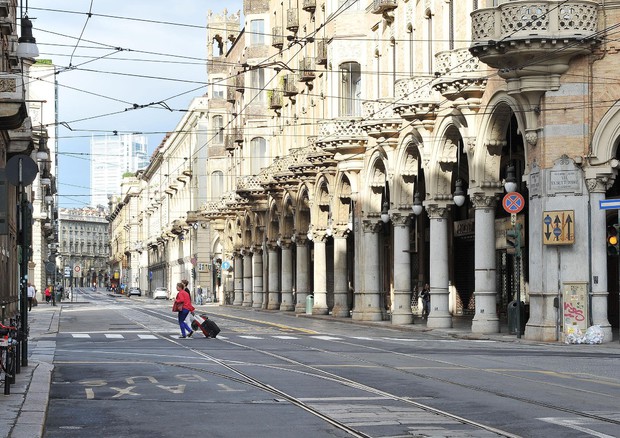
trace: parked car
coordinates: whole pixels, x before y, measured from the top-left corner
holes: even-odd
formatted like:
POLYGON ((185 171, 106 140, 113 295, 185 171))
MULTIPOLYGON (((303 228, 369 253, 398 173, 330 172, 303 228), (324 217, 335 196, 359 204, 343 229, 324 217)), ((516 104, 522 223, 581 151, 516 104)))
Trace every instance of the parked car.
POLYGON ((164 287, 159 287, 155 289, 153 293, 153 299, 168 299, 168 292, 166 288, 164 287))
POLYGON ((141 290, 139 287, 132 287, 128 289, 127 295, 130 296, 135 295, 140 296, 142 295, 141 290))

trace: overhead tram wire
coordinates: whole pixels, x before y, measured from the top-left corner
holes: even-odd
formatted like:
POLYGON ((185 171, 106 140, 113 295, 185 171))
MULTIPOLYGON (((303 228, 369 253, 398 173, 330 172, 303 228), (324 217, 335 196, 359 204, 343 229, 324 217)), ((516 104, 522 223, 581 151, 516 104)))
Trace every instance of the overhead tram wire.
POLYGON ((73 57, 75 53, 83 36, 89 21, 92 16, 92 9, 94 1, 95 0, 91 0, 88 14, 85 22, 79 37, 74 48, 69 61, 69 65, 71 68, 73 57))

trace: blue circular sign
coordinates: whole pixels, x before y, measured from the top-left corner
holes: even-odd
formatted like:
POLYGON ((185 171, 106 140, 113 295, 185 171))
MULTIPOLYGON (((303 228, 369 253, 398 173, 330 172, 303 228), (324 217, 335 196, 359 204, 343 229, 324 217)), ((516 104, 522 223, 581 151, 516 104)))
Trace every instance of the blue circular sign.
POLYGON ((222 269, 226 270, 230 269, 231 265, 229 261, 226 261, 222 262, 222 266, 221 264, 222 269))

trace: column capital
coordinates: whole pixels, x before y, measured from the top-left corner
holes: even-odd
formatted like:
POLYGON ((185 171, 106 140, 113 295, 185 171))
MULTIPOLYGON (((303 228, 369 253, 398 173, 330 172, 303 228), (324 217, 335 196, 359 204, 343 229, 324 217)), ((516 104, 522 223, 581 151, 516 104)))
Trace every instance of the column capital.
POLYGON ((604 193, 614 184, 615 178, 611 175, 597 175, 594 177, 586 178, 586 182, 589 193, 604 193))
POLYGON ((470 199, 475 209, 495 209, 498 199, 498 194, 494 192, 481 191, 474 193, 470 194, 470 199))
POLYGON ((400 211, 396 211, 391 214, 391 220, 394 226, 404 227, 409 226, 410 222, 411 222, 411 218, 409 214, 404 214, 404 213, 400 211))
POLYGON ((448 215, 448 209, 446 205, 430 204, 426 204, 425 208, 430 219, 446 219, 448 215))
POLYGON ((372 219, 366 219, 362 220, 362 231, 366 233, 376 233, 380 231, 382 226, 382 223, 376 220, 372 219))

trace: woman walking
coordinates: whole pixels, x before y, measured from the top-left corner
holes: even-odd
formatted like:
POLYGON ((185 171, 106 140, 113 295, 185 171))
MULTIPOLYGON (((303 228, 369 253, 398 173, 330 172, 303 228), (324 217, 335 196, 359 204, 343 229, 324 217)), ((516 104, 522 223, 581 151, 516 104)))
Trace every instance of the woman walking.
POLYGON ((186 324, 185 320, 190 312, 194 310, 194 308, 191 303, 191 299, 188 293, 185 292, 183 283, 177 283, 176 287, 177 289, 177 295, 173 307, 173 311, 178 311, 178 319, 181 332, 180 338, 192 337, 193 333, 190 327, 186 324), (189 334, 186 337, 186 332, 189 334))

